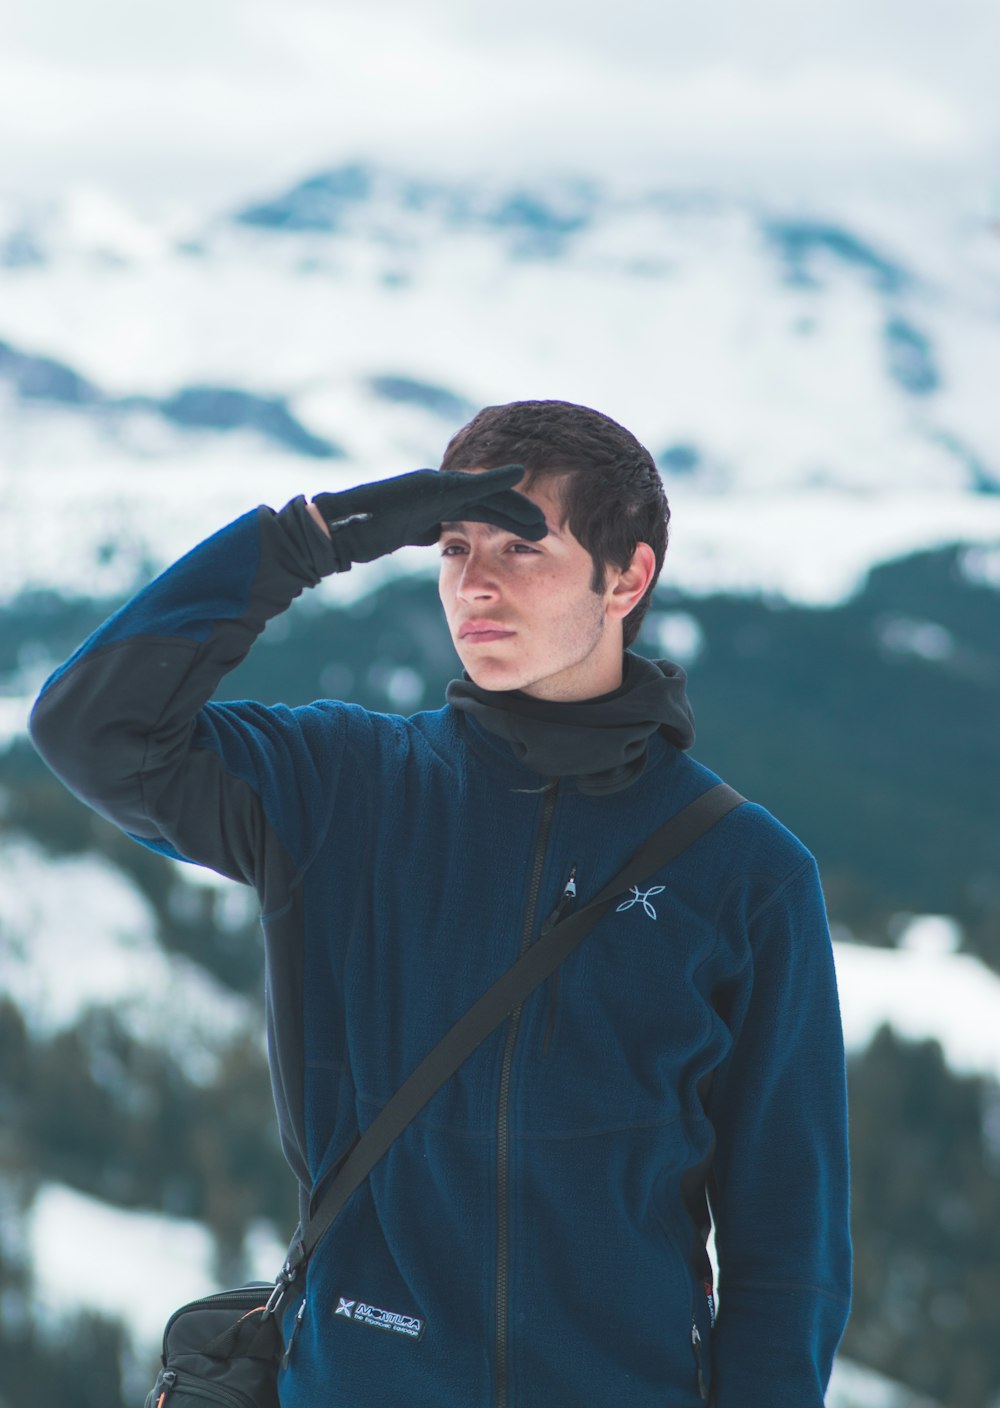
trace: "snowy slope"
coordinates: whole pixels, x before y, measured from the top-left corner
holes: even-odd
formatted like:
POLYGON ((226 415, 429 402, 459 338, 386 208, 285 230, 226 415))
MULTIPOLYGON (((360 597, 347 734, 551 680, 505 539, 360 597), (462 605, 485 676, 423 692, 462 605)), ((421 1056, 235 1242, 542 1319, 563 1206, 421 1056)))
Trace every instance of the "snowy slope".
POLYGON ((871 1370, 841 1358, 835 1362, 826 1401, 826 1408, 936 1408, 933 1402, 871 1370))
MULTIPOLYGON (((147 900, 116 866, 94 855, 53 859, 28 841, 6 840, 0 851, 0 996, 12 998, 36 1036, 71 1028, 89 1009, 108 1009, 136 1041, 162 1048, 189 1081, 210 1081, 217 1075, 219 1055, 242 1034, 259 1032, 262 1018, 253 1004, 229 991, 191 959, 166 953, 156 940, 155 916, 147 900)), ((243 898, 242 887, 232 886, 238 900, 243 898)))
POLYGON ((757 587, 816 602, 844 596, 871 562, 948 539, 1000 541, 1000 421, 995 414, 991 371, 1000 358, 1000 237, 962 214, 851 203, 835 210, 778 209, 705 191, 613 190, 579 181, 536 191, 480 182, 430 184, 360 165, 321 174, 236 212, 153 226, 99 193, 80 193, 57 208, 0 211, 0 478, 7 507, 0 554, 0 596, 31 582, 116 590, 248 507, 436 462, 448 437, 479 404, 523 397, 560 397, 595 405, 628 424, 653 451, 665 474, 675 514, 669 573, 691 590, 757 587))
POLYGON ((918 916, 911 921, 893 949, 874 948, 861 944, 835 942, 834 949, 846 1044, 849 1049, 863 1050, 882 1023, 889 1023, 901 1037, 910 1040, 936 1039, 941 1045, 948 1065, 956 1072, 988 1075, 1000 1082, 1000 978, 975 957, 954 951, 959 939, 958 926, 944 916, 918 916))
MULTIPOLYGON (((198 1222, 120 1209, 52 1182, 41 1187, 29 1214, 26 1242, 33 1268, 37 1309, 44 1324, 83 1306, 123 1320, 137 1346, 148 1353, 158 1349, 166 1319, 178 1306, 218 1289, 213 1270, 214 1243, 210 1233, 198 1222), (114 1267, 114 1275, 94 1275, 99 1266, 114 1267)), ((247 1239, 249 1279, 273 1281, 288 1249, 267 1224, 256 1224, 247 1239)))

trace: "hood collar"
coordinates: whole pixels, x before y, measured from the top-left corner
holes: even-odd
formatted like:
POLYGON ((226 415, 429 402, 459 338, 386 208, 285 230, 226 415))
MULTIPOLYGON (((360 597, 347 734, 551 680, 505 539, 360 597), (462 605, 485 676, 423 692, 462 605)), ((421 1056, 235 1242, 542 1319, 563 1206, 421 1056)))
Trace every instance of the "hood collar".
POLYGON ((476 685, 464 671, 462 680, 452 680, 445 691, 448 704, 473 716, 484 728, 508 741, 518 762, 548 778, 574 777, 580 790, 595 795, 619 791, 637 779, 645 768, 649 737, 657 731, 678 748, 689 749, 694 741, 694 718, 686 693, 686 674, 680 666, 669 660, 652 660, 626 650, 623 659, 623 683, 617 690, 590 700, 563 702, 537 699, 520 691, 488 691, 476 685))

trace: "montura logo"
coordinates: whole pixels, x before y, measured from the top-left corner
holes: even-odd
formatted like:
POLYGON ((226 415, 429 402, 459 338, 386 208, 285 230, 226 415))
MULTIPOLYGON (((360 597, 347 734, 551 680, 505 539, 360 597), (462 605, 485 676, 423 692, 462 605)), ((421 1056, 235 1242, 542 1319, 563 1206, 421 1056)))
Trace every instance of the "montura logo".
POLYGON ((652 887, 644 892, 640 892, 637 886, 633 885, 631 888, 634 893, 632 898, 619 905, 616 912, 626 911, 636 904, 642 904, 645 913, 652 919, 657 919, 656 910, 649 901, 649 896, 661 893, 665 890, 665 886, 661 885, 652 887))
POLYGON ((366 1325, 396 1334, 401 1334, 416 1340, 422 1339, 426 1322, 416 1317, 378 1307, 363 1300, 349 1300, 339 1296, 339 1303, 333 1315, 341 1315, 352 1320, 352 1323, 366 1325))

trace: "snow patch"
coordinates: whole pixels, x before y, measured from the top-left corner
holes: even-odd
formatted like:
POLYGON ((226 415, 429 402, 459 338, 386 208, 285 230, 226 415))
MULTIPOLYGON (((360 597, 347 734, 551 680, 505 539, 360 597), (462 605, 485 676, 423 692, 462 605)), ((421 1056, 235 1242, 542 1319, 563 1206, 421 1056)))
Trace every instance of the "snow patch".
POLYGON ((961 568, 967 580, 975 584, 989 587, 1000 591, 1000 543, 987 546, 978 546, 967 549, 961 556, 961 568))
POLYGON ((909 655, 933 662, 942 663, 954 656, 957 646, 954 636, 948 629, 935 622, 916 620, 895 616, 883 622, 879 630, 879 638, 883 647, 892 654, 909 655))
POLYGON ((0 695, 0 751, 27 733, 27 720, 36 695, 29 696, 0 695))
POLYGON ((13 840, 0 851, 0 992, 16 1002, 34 1032, 44 1035, 72 1026, 88 1008, 110 1008, 136 1040, 165 1050, 193 1082, 210 1081, 217 1072, 220 1052, 239 1035, 259 1030, 260 1016, 253 1004, 231 992, 190 959, 165 953, 156 939, 156 917, 149 903, 115 866, 98 856, 53 858, 27 841, 13 840))
POLYGON ((651 632, 656 644, 666 657, 688 669, 696 661, 703 651, 705 642, 703 629, 697 619, 689 613, 681 611, 649 612, 645 627, 647 634, 651 632))
POLYGON ((685 486, 670 495, 678 524, 671 523, 671 539, 661 581, 700 596, 726 591, 763 593, 814 606, 835 606, 861 590, 870 567, 879 562, 962 542, 994 544, 1000 537, 1000 499, 957 494, 842 493, 831 490, 763 494, 732 492, 719 498, 698 495, 685 486))
POLYGON ((835 1360, 824 1408, 939 1408, 936 1404, 876 1372, 843 1358, 835 1360))
POLYGON ((65 251, 84 250, 103 257, 127 262, 152 260, 169 250, 169 241, 156 223, 142 219, 129 205, 106 190, 91 184, 78 183, 69 190, 62 204, 60 216, 65 251))
POLYGON ((951 916, 927 914, 916 916, 906 916, 896 935, 897 948, 905 951, 935 957, 958 953, 962 942, 962 928, 951 916))
POLYGON ((833 943, 846 1046, 862 1050, 885 1022, 909 1041, 938 1040, 949 1066, 958 1073, 988 1075, 1000 1081, 1000 977, 973 956, 952 951, 957 940, 956 925, 944 916, 916 916, 901 938, 901 947, 884 949, 843 941, 833 943))
MULTIPOLYGON (((59 1319, 84 1307, 122 1320, 135 1347, 150 1353, 158 1351, 167 1319, 180 1305, 221 1289, 212 1271, 214 1242, 206 1228, 197 1222, 166 1217, 157 1213, 122 1210, 58 1184, 46 1184, 38 1191, 28 1215, 26 1245, 33 1268, 36 1302, 42 1323, 54 1326, 59 1319)), ((288 1250, 265 1224, 256 1224, 246 1243, 251 1266, 249 1279, 272 1281, 288 1250)))

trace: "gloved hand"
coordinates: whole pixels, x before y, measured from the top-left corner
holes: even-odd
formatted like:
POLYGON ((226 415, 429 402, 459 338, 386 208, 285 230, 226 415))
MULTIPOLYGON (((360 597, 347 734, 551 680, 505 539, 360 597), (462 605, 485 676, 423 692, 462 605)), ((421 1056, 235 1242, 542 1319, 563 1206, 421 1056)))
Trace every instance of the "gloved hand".
POLYGON ((474 521, 491 523, 519 537, 537 541, 548 533, 543 513, 534 503, 511 487, 525 475, 522 465, 510 465, 474 473, 422 469, 336 493, 320 493, 312 499, 330 530, 332 543, 339 560, 336 571, 348 571, 352 563, 372 561, 405 545, 429 546, 439 539, 442 521, 474 521))

